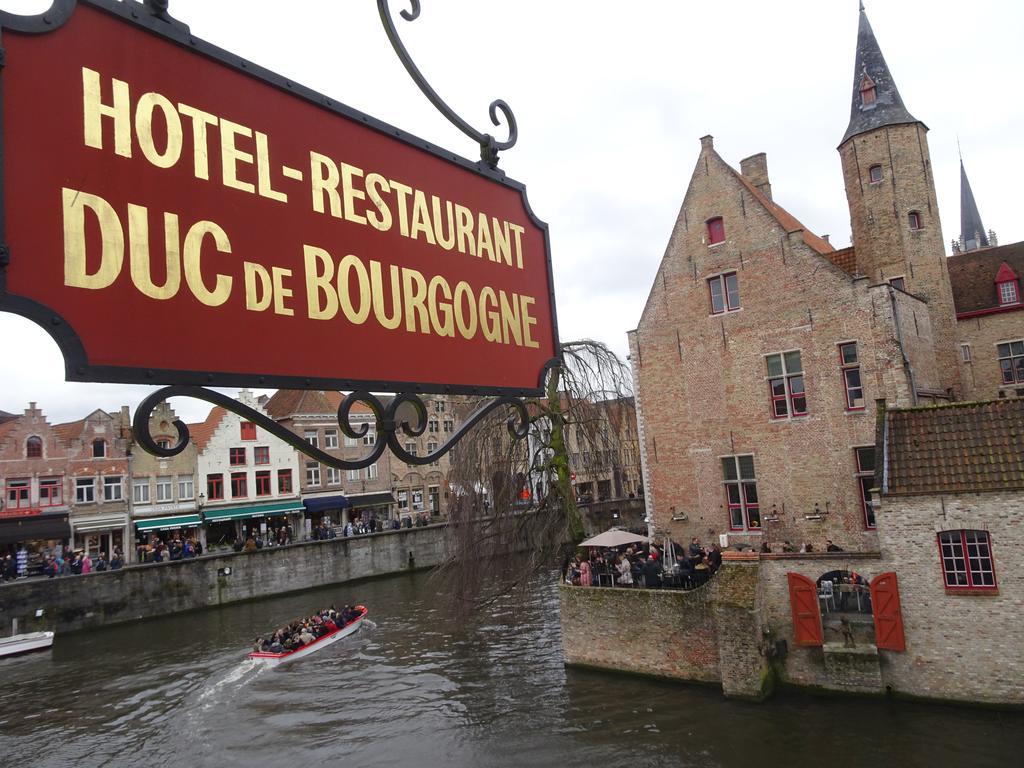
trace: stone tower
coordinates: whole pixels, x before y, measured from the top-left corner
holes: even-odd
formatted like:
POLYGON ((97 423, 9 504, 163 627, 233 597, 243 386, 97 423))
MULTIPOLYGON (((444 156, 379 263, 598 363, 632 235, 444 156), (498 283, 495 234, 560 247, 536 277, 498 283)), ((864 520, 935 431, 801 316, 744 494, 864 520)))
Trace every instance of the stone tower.
POLYGON ((874 283, 889 282, 928 302, 937 362, 944 390, 958 387, 954 306, 948 273, 927 141, 927 126, 908 113, 861 4, 850 122, 839 146, 849 208, 857 272, 868 277, 874 283))

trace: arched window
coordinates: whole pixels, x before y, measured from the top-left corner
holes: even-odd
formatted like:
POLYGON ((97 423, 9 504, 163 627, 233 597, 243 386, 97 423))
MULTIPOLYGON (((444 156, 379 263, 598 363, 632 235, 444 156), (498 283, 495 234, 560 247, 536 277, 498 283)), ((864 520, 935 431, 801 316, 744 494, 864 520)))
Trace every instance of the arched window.
POLYGON ((882 165, 872 165, 869 170, 869 179, 871 184, 879 183, 882 181, 883 177, 882 165))
POLYGON ((92 444, 92 456, 95 458, 102 458, 106 456, 106 452, 105 441, 102 439, 95 439, 92 444))
POLYGON ((725 238, 724 231, 724 225, 722 217, 715 217, 707 221, 707 232, 709 245, 713 245, 719 243, 724 242, 725 238))
POLYGON ((30 436, 26 443, 26 458, 41 458, 43 454, 43 446, 41 438, 37 436, 30 436))
POLYGON ((916 211, 911 211, 908 215, 908 222, 910 229, 915 231, 923 229, 922 219, 920 213, 916 211))

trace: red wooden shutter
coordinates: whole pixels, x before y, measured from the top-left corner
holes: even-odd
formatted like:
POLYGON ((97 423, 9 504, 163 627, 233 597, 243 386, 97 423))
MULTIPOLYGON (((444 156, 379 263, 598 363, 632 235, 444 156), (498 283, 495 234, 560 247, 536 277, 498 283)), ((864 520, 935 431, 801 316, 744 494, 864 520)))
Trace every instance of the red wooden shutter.
POLYGON ((797 645, 814 646, 820 646, 823 642, 822 626, 816 586, 814 582, 802 575, 794 573, 787 573, 793 620, 794 634, 794 640, 797 645))
POLYGON ((878 575, 871 581, 870 586, 877 648, 898 651, 905 651, 906 647, 897 580, 895 572, 889 572, 878 575))

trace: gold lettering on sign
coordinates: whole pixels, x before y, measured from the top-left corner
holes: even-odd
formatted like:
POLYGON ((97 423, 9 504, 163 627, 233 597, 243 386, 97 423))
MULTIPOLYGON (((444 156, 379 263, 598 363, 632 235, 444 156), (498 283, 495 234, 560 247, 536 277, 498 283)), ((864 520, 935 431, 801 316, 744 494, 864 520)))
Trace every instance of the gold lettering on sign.
POLYGON ((108 287, 115 281, 123 265, 124 253, 124 234, 116 212, 106 200, 98 196, 63 187, 64 283, 71 288, 102 289, 108 287), (102 242, 100 265, 91 275, 87 268, 85 231, 86 225, 86 209, 92 213, 99 225, 102 242))

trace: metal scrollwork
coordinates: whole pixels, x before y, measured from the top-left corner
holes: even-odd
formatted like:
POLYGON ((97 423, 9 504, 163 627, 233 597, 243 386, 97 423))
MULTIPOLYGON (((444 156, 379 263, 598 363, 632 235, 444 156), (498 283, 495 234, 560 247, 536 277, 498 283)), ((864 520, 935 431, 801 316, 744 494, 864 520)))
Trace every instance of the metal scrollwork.
MULTIPOLYGON (((391 16, 388 0, 378 0, 378 10, 388 38, 407 71, 421 90, 431 102, 448 120, 465 134, 479 143, 481 150, 481 160, 492 169, 496 169, 498 162, 498 152, 511 148, 517 142, 518 132, 516 120, 511 109, 504 100, 498 99, 492 101, 489 107, 489 115, 493 125, 500 126, 501 122, 498 116, 499 111, 508 125, 508 138, 504 141, 499 141, 491 135, 477 131, 444 102, 419 71, 401 40, 391 16)), ((400 15, 407 21, 413 21, 420 16, 420 0, 410 0, 411 11, 401 10, 400 15)))
POLYGON ((366 404, 373 413, 373 425, 376 436, 372 451, 362 458, 350 461, 338 458, 315 447, 265 414, 230 397, 215 391, 191 385, 172 385, 155 391, 142 401, 136 410, 132 424, 135 440, 148 452, 159 457, 173 457, 187 448, 190 436, 187 425, 179 419, 173 423, 179 437, 175 444, 166 448, 158 445, 150 432, 150 418, 159 404, 169 398, 179 396, 201 399, 238 415, 256 424, 301 452, 325 465, 339 469, 358 469, 374 464, 388 447, 399 460, 412 465, 424 465, 435 462, 452 449, 476 424, 499 407, 508 406, 516 412, 507 421, 507 428, 514 439, 524 439, 529 431, 529 415, 525 405, 520 399, 509 396, 498 397, 483 403, 467 417, 447 442, 434 451, 422 456, 406 452, 401 437, 418 437, 426 430, 428 421, 427 406, 418 394, 400 393, 385 404, 375 395, 366 391, 355 391, 345 397, 338 408, 337 416, 340 429, 349 438, 358 439, 369 435, 370 422, 353 425, 351 417, 353 407, 358 403, 366 404), (398 416, 401 405, 410 405, 414 413, 411 419, 398 416))

